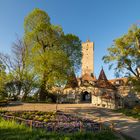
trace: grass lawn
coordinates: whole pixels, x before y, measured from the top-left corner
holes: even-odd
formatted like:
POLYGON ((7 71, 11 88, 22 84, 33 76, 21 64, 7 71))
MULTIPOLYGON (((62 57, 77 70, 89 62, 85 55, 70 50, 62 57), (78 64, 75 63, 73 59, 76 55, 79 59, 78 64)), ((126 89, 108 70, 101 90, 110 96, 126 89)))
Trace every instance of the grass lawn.
POLYGON ((95 133, 87 132, 89 133, 83 132, 79 132, 74 134, 70 134, 54 133, 48 133, 44 130, 36 129, 32 129, 28 127, 27 127, 23 124, 18 124, 14 121, 6 121, 1 118, 0 119, 0 139, 3 140, 119 140, 112 132, 108 131, 106 131, 94 134, 95 133))
POLYGON ((125 114, 127 116, 129 116, 140 120, 140 112, 135 109, 128 109, 122 108, 124 109, 119 109, 114 111, 117 112, 125 114))

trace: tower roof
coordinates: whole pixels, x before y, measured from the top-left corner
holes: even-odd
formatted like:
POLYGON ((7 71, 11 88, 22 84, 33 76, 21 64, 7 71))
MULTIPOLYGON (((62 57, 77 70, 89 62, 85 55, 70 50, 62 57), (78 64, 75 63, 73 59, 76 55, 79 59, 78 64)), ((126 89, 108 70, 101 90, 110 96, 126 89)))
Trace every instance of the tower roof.
POLYGON ((73 72, 69 75, 66 86, 65 85, 65 89, 68 88, 74 88, 78 87, 78 82, 74 72, 73 72))
POLYGON ((103 80, 107 81, 107 78, 103 69, 104 68, 102 68, 99 75, 98 80, 103 80))
POLYGON ((97 81, 97 87, 103 88, 114 89, 115 89, 115 86, 112 85, 111 82, 109 82, 107 78, 103 69, 103 67, 100 73, 99 77, 97 81))

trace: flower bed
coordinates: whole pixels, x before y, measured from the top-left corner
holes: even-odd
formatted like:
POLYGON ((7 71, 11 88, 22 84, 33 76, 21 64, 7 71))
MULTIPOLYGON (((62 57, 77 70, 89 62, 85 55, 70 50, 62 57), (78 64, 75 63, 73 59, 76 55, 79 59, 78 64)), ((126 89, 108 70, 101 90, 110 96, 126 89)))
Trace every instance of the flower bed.
POLYGON ((12 112, 6 111, 2 111, 0 114, 5 120, 14 120, 19 123, 23 123, 31 127, 36 128, 42 128, 50 132, 54 131, 59 132, 68 132, 70 133, 80 131, 91 131, 96 132, 100 130, 100 124, 91 120, 82 118, 68 114, 66 114, 62 112, 50 112, 32 111, 18 111, 12 112))
POLYGON ((100 133, 86 132, 68 133, 63 133, 51 132, 47 133, 45 130, 39 129, 31 129, 23 124, 18 124, 17 122, 13 121, 3 120, 5 119, 0 118, 0 140, 34 140, 120 140, 120 138, 117 138, 113 131, 112 132, 108 130, 99 132, 100 133))

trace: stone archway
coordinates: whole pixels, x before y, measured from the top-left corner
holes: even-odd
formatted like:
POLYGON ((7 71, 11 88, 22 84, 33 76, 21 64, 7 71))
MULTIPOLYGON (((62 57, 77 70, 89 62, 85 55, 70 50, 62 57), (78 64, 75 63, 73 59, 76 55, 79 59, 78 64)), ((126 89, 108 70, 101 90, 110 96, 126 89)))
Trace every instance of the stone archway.
POLYGON ((91 103, 91 93, 87 91, 83 91, 85 92, 82 92, 81 96, 81 100, 82 102, 91 103))

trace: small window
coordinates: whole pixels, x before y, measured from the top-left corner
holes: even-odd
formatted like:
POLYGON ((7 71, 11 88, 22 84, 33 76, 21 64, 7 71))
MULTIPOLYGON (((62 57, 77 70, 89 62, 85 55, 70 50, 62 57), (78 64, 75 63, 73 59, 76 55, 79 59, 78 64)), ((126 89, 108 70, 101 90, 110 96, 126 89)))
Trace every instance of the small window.
POLYGON ((116 81, 115 84, 118 84, 116 85, 120 84, 120 81, 116 81))

